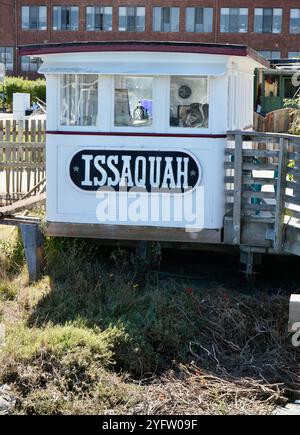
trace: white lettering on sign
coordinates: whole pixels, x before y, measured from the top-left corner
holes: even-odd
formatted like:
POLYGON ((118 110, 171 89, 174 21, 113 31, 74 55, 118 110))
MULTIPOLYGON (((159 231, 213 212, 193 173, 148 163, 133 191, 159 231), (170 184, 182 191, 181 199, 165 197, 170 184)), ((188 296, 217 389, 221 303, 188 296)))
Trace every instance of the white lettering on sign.
POLYGON ((75 185, 83 190, 94 191, 102 187, 107 188, 112 187, 118 192, 122 186, 128 189, 135 187, 143 189, 150 193, 155 189, 177 190, 180 192, 191 190, 200 183, 201 175, 201 170, 198 161, 191 155, 182 151, 150 151, 146 150, 136 151, 125 151, 121 150, 109 151, 85 150, 77 153, 72 159, 70 166, 70 176, 75 185))

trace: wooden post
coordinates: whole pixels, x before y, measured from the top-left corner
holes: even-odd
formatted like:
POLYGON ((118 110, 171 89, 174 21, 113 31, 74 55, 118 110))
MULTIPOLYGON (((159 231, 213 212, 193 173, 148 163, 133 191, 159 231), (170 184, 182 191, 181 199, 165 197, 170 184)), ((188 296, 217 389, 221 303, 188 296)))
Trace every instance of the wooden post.
POLYGON ((238 133, 235 137, 235 146, 234 169, 234 193, 233 216, 233 244, 239 245, 241 241, 241 219, 242 197, 242 177, 243 157, 242 153, 243 141, 243 137, 242 133, 238 133))
POLYGON ((148 242, 146 241, 139 241, 136 247, 136 252, 137 256, 144 260, 146 260, 148 255, 148 242))
POLYGON ((38 224, 21 224, 20 226, 23 242, 26 260, 28 269, 29 277, 29 282, 34 282, 38 280, 41 274, 44 261, 44 250, 43 237, 42 233, 38 224))
POLYGON ((283 250, 283 234, 284 224, 285 206, 285 202, 287 170, 288 141, 281 137, 279 144, 279 151, 278 174, 277 186, 276 201, 275 224, 274 250, 279 252, 283 250))
POLYGON ((241 271, 245 276, 247 282, 252 283, 255 281, 255 278, 258 273, 256 269, 255 271, 255 266, 261 265, 262 259, 261 253, 257 252, 255 252, 255 248, 253 248, 246 246, 242 246, 240 249, 240 255, 241 271))

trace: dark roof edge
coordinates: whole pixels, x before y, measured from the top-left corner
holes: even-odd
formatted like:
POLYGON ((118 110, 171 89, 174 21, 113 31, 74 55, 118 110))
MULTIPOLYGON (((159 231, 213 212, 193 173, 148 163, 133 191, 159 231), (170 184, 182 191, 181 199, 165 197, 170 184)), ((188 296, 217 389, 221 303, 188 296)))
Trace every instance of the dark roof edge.
POLYGON ((156 42, 152 41, 146 42, 136 41, 116 41, 112 42, 85 42, 31 45, 18 46, 19 55, 23 56, 28 55, 40 55, 66 53, 91 52, 118 51, 135 51, 158 52, 167 52, 190 53, 207 54, 228 55, 245 57, 248 56, 265 66, 269 68, 270 64, 254 50, 244 45, 226 44, 195 43, 189 42, 156 42))

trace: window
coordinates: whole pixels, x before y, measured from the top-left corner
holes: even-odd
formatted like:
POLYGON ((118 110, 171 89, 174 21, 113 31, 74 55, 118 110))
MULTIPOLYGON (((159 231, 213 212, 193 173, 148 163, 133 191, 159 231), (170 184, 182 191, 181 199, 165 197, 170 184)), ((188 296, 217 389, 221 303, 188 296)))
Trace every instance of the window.
POLYGON ((69 74, 67 75, 63 75, 61 79, 60 114, 61 119, 60 124, 63 126, 96 126, 98 115, 98 75, 79 75, 69 74))
POLYGON ((153 7, 153 32, 179 32, 179 18, 180 8, 176 7, 153 7))
POLYGON ((112 31, 112 7, 86 7, 86 30, 91 31, 112 31))
POLYGON ((79 9, 80 8, 76 7, 53 6, 53 30, 59 31, 63 31, 68 30, 74 31, 78 30, 79 26, 79 9))
POLYGON ((259 33, 281 33, 282 29, 282 9, 264 8, 255 8, 254 28, 254 32, 259 33))
POLYGON ((21 16, 22 30, 47 30, 47 6, 22 6, 21 11, 21 16))
POLYGON ((208 128, 209 114, 208 91, 208 77, 171 77, 170 102, 170 127, 193 128, 208 128))
POLYGON ((119 7, 119 31, 140 32, 145 31, 145 7, 119 7))
POLYGON ((248 30, 248 8, 221 8, 221 24, 220 29, 222 33, 246 33, 248 30))
POLYGON ((149 77, 117 76, 115 78, 114 105, 114 114, 115 126, 139 127, 152 126, 153 122, 153 78, 149 77))
POLYGON ((291 59, 296 59, 300 58, 300 51, 296 51, 292 52, 289 52, 288 54, 288 58, 291 59))
POLYGON ((1 47, 0 45, 0 63, 3 63, 7 71, 12 71, 14 66, 14 58, 13 60, 14 54, 13 47, 1 47))
POLYGON ((29 56, 21 56, 21 70, 24 72, 37 72, 42 63, 42 60, 39 58, 32 58, 29 56))
POLYGON ((281 59, 281 52, 279 51, 259 51, 259 54, 269 60, 280 59, 281 59))
POLYGON ((293 34, 299 34, 300 32, 300 9, 291 9, 290 12, 290 33, 293 34))
POLYGON ((213 28, 213 8, 196 8, 190 7, 186 9, 186 32, 192 32, 207 33, 212 32, 213 28))

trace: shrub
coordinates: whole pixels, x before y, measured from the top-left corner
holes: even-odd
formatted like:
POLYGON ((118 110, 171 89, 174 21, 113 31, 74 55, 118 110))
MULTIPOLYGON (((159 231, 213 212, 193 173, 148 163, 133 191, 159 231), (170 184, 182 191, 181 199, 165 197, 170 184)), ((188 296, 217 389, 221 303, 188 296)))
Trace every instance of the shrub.
MULTIPOLYGON (((7 110, 12 110, 13 93, 29 93, 31 96, 31 102, 38 98, 46 102, 46 82, 44 79, 30 80, 25 79, 21 77, 5 77, 4 87, 0 83, 0 94, 3 93, 3 88, 5 92, 5 105, 7 110)), ((0 106, 2 107, 4 101, 0 99, 0 106)))

